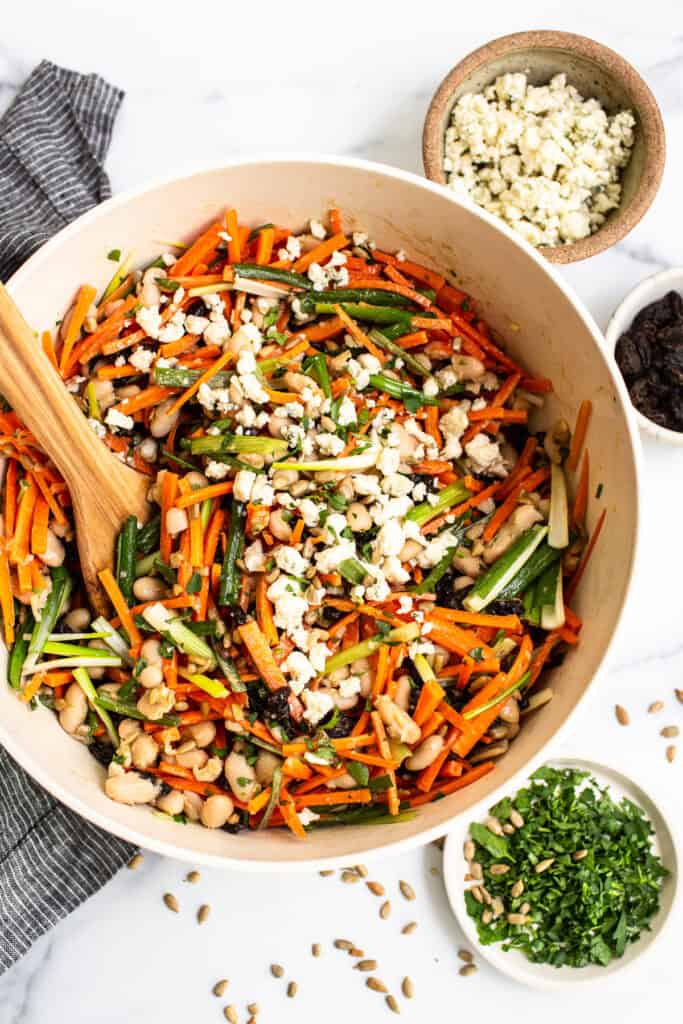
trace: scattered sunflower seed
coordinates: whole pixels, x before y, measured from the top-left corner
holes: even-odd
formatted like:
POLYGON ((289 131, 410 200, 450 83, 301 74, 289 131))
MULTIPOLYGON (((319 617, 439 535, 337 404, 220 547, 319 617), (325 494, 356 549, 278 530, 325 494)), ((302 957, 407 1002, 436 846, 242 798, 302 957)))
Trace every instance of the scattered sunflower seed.
POLYGON ((215 983, 212 989, 212 993, 217 997, 222 997, 224 994, 229 983, 227 979, 222 979, 215 983))
POLYGON ((485 827, 487 828, 496 835, 501 836, 503 835, 502 824, 496 816, 489 815, 484 822, 485 827))
POLYGON ((277 964, 271 964, 270 969, 272 976, 279 979, 284 975, 284 969, 281 965, 277 964))
POLYGON ((341 875, 341 880, 343 883, 350 884, 356 883, 361 880, 359 875, 354 871, 348 870, 344 870, 341 875))
POLYGON ((141 853, 136 853, 129 861, 126 866, 131 870, 136 870, 142 865, 144 858, 141 853))
POLYGON ((675 689, 674 691, 677 699, 679 702, 683 704, 683 689, 675 689))
POLYGON ((387 989, 385 985, 376 977, 369 977, 366 981, 366 986, 372 990, 381 993, 386 993, 387 989))
POLYGON ((531 908, 529 903, 525 901, 521 905, 519 909, 520 913, 524 915, 528 914, 531 908))
POLYGON ((380 919, 386 919, 390 916, 391 910, 391 904, 389 900, 386 900, 381 906, 379 913, 380 919))
POLYGON ((473 860, 475 853, 475 844, 471 839, 467 839, 464 843, 463 847, 463 851, 464 857, 467 862, 471 862, 473 860))
POLYGON ((199 908, 197 914, 197 920, 199 924, 203 924, 208 918, 210 913, 210 906, 207 904, 202 904, 199 908))
POLYGON ((668 726, 660 730, 660 735, 665 738, 676 738, 679 734, 679 730, 678 726, 668 726))
POLYGON ((511 889, 510 893, 513 899, 515 899, 522 895, 524 888, 524 883, 522 879, 520 879, 514 883, 511 889))
POLYGON ((190 883, 194 884, 200 882, 200 871, 194 870, 189 872, 186 876, 185 880, 190 883))
POLYGON ((401 987, 404 997, 409 999, 413 998, 414 994, 414 985, 411 978, 407 976, 403 979, 401 987))
POLYGON ((506 874, 510 869, 510 865, 505 864, 501 863, 495 863, 490 865, 488 869, 492 876, 498 876, 506 874))
POLYGON ((652 714, 661 711, 665 706, 663 701, 659 700, 651 703, 648 707, 648 713, 652 714))
POLYGON ((413 921, 408 923, 404 926, 402 930, 402 934, 408 935, 413 933, 417 927, 417 922, 413 921))
POLYGON ((179 904, 177 899, 174 894, 169 893, 165 893, 163 897, 163 901, 167 908, 173 912, 178 913, 180 909, 179 904))
POLYGON ((510 823, 507 822, 503 824, 503 831, 505 835, 512 835, 515 831, 515 827, 510 823))
POLYGON ((400 1008, 398 1003, 396 999, 393 995, 387 995, 385 1000, 388 1007, 391 1011, 397 1014, 400 1014, 400 1008))
POLYGON ((411 885, 407 882, 403 880, 399 880, 399 888, 403 897, 407 900, 411 901, 415 899, 416 895, 411 885))
POLYGON ((223 1012, 224 1016, 229 1023, 230 1024, 238 1024, 238 1016, 236 1008, 232 1005, 229 1005, 224 1008, 223 1012))
POLYGON ((321 870, 318 874, 322 877, 328 877, 333 875, 334 874, 334 870, 329 869, 327 870, 321 870))
POLYGON ((467 977, 472 975, 477 972, 477 965, 471 962, 462 966, 458 972, 460 976, 467 977))
POLYGON ((287 988, 287 995, 289 998, 293 998, 296 996, 298 989, 298 985, 296 981, 289 981, 287 988))
POLYGON ((355 870, 358 875, 363 878, 366 878, 368 874, 368 870, 366 866, 362 864, 355 865, 355 870))
POLYGON ((251 1003, 247 1005, 247 1010, 250 1015, 254 1017, 258 1015, 260 1009, 258 1003, 251 1003))
POLYGON ((515 828, 519 828, 523 827, 525 823, 524 819, 520 813, 514 808, 510 811, 510 821, 515 828))
POLYGON ((354 947, 354 943, 348 940, 344 939, 336 939, 333 944, 335 948, 348 951, 354 947))
POLYGON ((666 749, 666 757, 669 763, 673 763, 676 756, 676 745, 669 745, 666 749))
POLYGON ((493 919, 493 912, 488 909, 482 913, 482 923, 486 925, 490 924, 493 919))
POLYGON ((364 950, 354 946, 348 952, 349 956, 357 958, 361 958, 365 956, 364 950))
POLYGON ((507 913, 507 919, 508 923, 514 925, 522 925, 527 923, 527 915, 520 913, 507 913))
POLYGON ((354 969, 358 970, 362 972, 368 972, 373 971, 377 969, 377 961, 373 959, 365 959, 360 961, 354 965, 354 969))
POLYGON ((589 854, 587 849, 576 850, 572 855, 572 860, 579 861, 585 858, 589 854))
POLYGON ((548 858, 541 861, 536 864, 534 869, 537 874, 542 873, 552 866, 554 862, 554 858, 548 858))
POLYGON ((480 903, 483 903, 484 901, 481 889, 479 886, 473 886, 469 891, 472 895, 475 900, 480 903))
POLYGON ((471 963, 473 960, 473 954, 467 949, 462 948, 458 950, 458 958, 467 963, 471 963))
POLYGON ((379 897, 384 896, 385 892, 385 888, 381 883, 374 881, 366 882, 367 888, 375 895, 379 897))
POLYGON ((318 943, 313 943, 311 949, 312 956, 316 957, 320 957, 321 953, 321 945, 318 943))
POLYGON ((469 871, 472 877, 480 881, 483 877, 483 869, 481 864, 476 861, 472 861, 469 866, 469 871))
POLYGON ((628 713, 624 707, 618 704, 615 707, 615 713, 618 723, 623 726, 628 726, 630 723, 630 717, 628 713))

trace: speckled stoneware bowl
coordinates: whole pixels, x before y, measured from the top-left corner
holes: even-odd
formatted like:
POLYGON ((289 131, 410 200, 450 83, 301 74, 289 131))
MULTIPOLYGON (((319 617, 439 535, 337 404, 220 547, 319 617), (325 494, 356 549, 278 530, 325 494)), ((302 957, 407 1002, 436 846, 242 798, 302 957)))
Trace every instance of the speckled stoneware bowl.
POLYGON ((557 73, 566 73, 568 82, 576 87, 584 98, 597 98, 609 115, 630 108, 636 119, 636 133, 632 156, 622 176, 623 191, 620 206, 609 215, 604 225, 588 238, 565 245, 538 249, 546 259, 558 263, 568 263, 582 260, 605 250, 628 234, 648 210, 659 188, 665 161, 665 132, 660 112, 652 92, 632 65, 612 50, 593 40, 576 34, 552 31, 529 31, 504 36, 479 48, 460 61, 445 77, 434 94, 425 120, 423 132, 423 160, 426 177, 445 186, 447 182, 443 166, 445 133, 454 105, 465 93, 480 92, 502 74, 524 72, 534 86, 545 84, 557 73))

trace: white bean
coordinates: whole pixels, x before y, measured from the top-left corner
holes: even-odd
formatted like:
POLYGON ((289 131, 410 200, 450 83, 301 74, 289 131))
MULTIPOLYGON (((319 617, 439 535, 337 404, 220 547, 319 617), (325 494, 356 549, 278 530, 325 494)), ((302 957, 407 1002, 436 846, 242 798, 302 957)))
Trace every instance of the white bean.
POLYGON ((177 535, 187 529, 188 525, 188 517, 185 509, 181 509, 173 507, 167 510, 165 526, 168 532, 173 536, 177 535))
POLYGON ((376 706, 390 736, 398 741, 412 745, 416 744, 419 740, 421 735, 421 729, 408 714, 386 695, 380 695, 376 701, 376 706))
POLYGON ((133 770, 123 774, 108 777, 105 782, 105 793, 112 800, 125 804, 131 805, 148 803, 155 799, 159 787, 149 779, 143 777, 133 770))
POLYGON ((270 531, 276 539, 285 542, 290 540, 292 536, 292 529, 287 521, 283 517, 283 513, 281 509, 277 509, 270 514, 269 521, 269 527, 270 531))
POLYGON ((444 746, 444 740, 439 734, 433 734, 420 743, 412 755, 405 762, 406 768, 411 771, 420 771, 433 763, 442 751, 444 746))
POLYGON ((154 638, 151 638, 144 641, 141 650, 141 656, 148 664, 153 663, 157 663, 162 661, 160 650, 160 641, 154 638))
POLYGON ((46 566, 53 567, 57 567, 63 564, 65 556, 65 548, 63 544, 53 532, 51 528, 47 529, 47 543, 45 552, 41 555, 41 559, 46 566))
POLYGON ((75 632, 81 632, 86 631, 90 624, 91 620, 90 611, 86 608, 77 608, 69 612, 64 618, 64 622, 70 631, 75 632))
POLYGON ((156 807, 163 812, 169 815, 174 816, 183 812, 184 806, 184 797, 181 791, 173 789, 157 798, 156 803, 156 807))
POLYGON ((357 532, 363 532, 369 529, 372 525, 372 519, 367 507, 359 502, 353 502, 349 507, 346 513, 346 519, 352 531, 357 532))
POLYGON ((144 771, 153 766, 156 762, 159 752, 159 748, 153 737, 143 732, 136 737, 131 746, 131 754, 133 763, 136 768, 144 771))
POLYGON ((206 751, 197 748, 176 754, 176 761, 181 767, 188 768, 193 770, 197 768, 201 769, 206 765, 208 758, 206 751))
POLYGON ((146 689, 150 689, 161 684, 163 680, 163 672, 160 663, 154 663, 145 666, 139 674, 138 679, 141 685, 146 689))
POLYGON ((247 802, 255 796, 259 789, 254 767, 248 763, 241 749, 236 746, 227 757, 225 763, 225 776, 232 791, 239 800, 247 802))
POLYGON ((200 795, 190 791, 183 791, 183 812, 190 821, 199 821, 204 802, 200 795))
POLYGON ((85 695, 77 683, 72 683, 65 692, 64 697, 66 706, 60 711, 59 716, 60 724, 68 734, 74 734, 76 730, 86 719, 88 707, 85 695))
POLYGON ((281 759, 270 752, 261 750, 259 753, 255 765, 255 772, 256 778, 262 787, 268 786, 272 781, 274 770, 277 765, 281 763, 281 759))
POLYGON ((407 712, 410 700, 411 684, 410 676, 406 675, 401 675, 397 681, 394 696, 394 701, 402 710, 407 712))
POLYGON ((150 421, 150 431, 153 437, 160 438, 167 436, 176 424, 180 414, 180 409, 171 414, 169 412, 175 400, 172 396, 154 408, 150 421))
POLYGON ((226 823, 233 812, 234 806, 233 801, 226 795, 218 794, 214 794, 207 799, 201 809, 200 818, 203 825, 208 828, 214 829, 223 827, 226 823))
POLYGON ((216 727, 213 721, 205 721, 187 727, 184 733, 190 736, 195 742, 198 748, 203 748, 209 746, 215 738, 216 734, 216 727))

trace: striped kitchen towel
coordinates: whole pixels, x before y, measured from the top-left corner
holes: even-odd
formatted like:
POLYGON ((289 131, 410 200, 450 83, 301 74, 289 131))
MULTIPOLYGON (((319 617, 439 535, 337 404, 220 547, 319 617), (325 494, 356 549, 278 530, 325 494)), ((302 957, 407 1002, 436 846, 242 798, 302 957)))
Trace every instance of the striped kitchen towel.
MULTIPOLYGON (((80 74, 43 61, 33 72, 0 122, 0 280, 6 280, 36 249, 63 226, 111 195, 103 165, 123 93, 95 75, 80 74)), ((97 829, 46 794, 0 747, 0 975, 29 949, 33 942, 107 882, 134 852, 128 844, 97 829)))

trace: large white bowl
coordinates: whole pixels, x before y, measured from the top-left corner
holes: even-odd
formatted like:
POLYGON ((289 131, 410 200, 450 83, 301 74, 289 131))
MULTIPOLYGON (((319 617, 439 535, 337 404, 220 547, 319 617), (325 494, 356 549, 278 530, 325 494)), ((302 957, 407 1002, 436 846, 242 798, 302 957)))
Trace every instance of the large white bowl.
MULTIPOLYGON (((159 254, 160 240, 190 237, 229 203, 237 207, 243 222, 255 225, 268 221, 299 227, 334 205, 340 208, 345 227, 363 229, 386 250, 405 249, 411 257, 448 270, 454 281, 475 296, 485 318, 509 342, 510 351, 537 374, 552 377, 556 388, 539 423, 549 422, 560 414, 572 423, 580 400, 592 398, 593 414, 589 435, 593 482, 603 482, 601 505, 608 508, 607 523, 578 595, 576 611, 587 618, 581 644, 554 674, 555 700, 527 721, 518 739, 493 773, 466 790, 421 808, 415 820, 400 825, 321 830, 302 843, 284 832, 229 834, 196 826, 175 827, 159 820, 146 808, 125 807, 107 800, 102 789, 103 770, 81 745, 68 738, 49 712, 30 713, 8 688, 0 685, 0 742, 53 795, 92 822, 138 845, 196 863, 256 869, 306 868, 367 857, 370 853, 413 846, 444 835, 455 817, 496 790, 534 759, 567 719, 601 668, 617 627, 632 574, 638 523, 637 472, 638 440, 626 411, 629 396, 602 351, 597 326, 543 258, 487 213, 463 203, 438 186, 402 171, 356 160, 327 157, 245 160, 156 184, 115 197, 65 229, 33 256, 9 282, 12 294, 36 329, 48 328, 60 317, 82 281, 102 286, 112 269, 105 256, 113 246, 134 250, 140 263, 159 254)), ((589 503, 589 525, 594 525, 598 509, 594 500, 589 503)))

